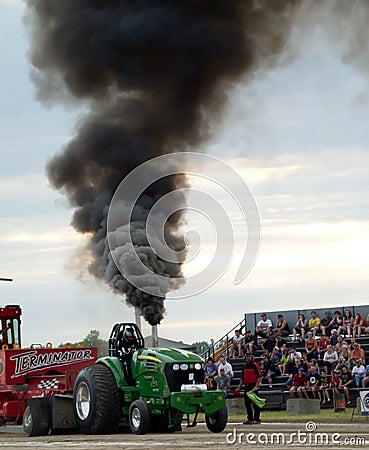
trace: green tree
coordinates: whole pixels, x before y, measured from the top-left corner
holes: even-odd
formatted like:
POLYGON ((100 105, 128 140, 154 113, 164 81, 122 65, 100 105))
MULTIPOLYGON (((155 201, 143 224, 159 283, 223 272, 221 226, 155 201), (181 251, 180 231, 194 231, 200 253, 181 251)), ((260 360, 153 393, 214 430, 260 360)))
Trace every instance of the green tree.
POLYGON ((196 347, 195 353, 196 351, 196 354, 200 355, 205 352, 208 348, 209 347, 209 343, 205 341, 199 341, 194 343, 191 345, 196 347))
POLYGON ((98 349, 98 356, 100 357, 107 356, 108 354, 108 341, 104 340, 100 338, 100 333, 98 330, 94 329, 95 330, 90 330, 90 331, 83 340, 82 343, 83 347, 97 347, 98 349))

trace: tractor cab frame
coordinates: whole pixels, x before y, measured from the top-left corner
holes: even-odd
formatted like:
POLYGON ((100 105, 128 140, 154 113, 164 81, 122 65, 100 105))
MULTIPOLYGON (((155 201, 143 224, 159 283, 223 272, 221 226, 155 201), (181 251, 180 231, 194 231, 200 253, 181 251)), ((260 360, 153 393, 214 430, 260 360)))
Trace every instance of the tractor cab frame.
POLYGON ((21 349, 21 318, 22 311, 20 305, 7 305, 0 308, 0 349, 4 350, 9 349, 21 349))

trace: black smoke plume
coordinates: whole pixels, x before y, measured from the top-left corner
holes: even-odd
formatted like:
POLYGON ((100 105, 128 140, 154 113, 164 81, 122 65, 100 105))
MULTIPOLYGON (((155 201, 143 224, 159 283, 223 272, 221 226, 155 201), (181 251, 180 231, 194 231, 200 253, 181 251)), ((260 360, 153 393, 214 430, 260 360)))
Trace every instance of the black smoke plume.
MULTIPOLYGON (((90 102, 90 112, 78 126, 78 133, 47 166, 47 174, 51 185, 64 193, 75 210, 72 223, 78 232, 91 234, 89 250, 93 258, 89 271, 109 284, 114 291, 126 294, 128 303, 139 307, 142 315, 152 325, 163 319, 165 291, 156 297, 147 295, 128 283, 116 268, 110 256, 106 235, 107 211, 113 194, 122 179, 139 164, 158 155, 197 148, 209 136, 210 122, 217 118, 226 97, 227 89, 258 62, 281 52, 287 35, 294 1, 284 0, 25 0, 28 6, 27 21, 31 28, 31 60, 34 67, 32 77, 38 88, 38 98, 43 101, 62 100, 67 96, 90 102)), ((146 214, 156 200, 172 190, 187 185, 185 176, 177 175, 155 184, 141 198, 129 226, 139 257, 155 271, 169 278, 168 289, 177 288, 176 280, 182 273, 181 265, 160 260, 150 249, 144 235, 146 214)), ((180 229, 184 215, 179 213, 170 218, 166 231, 167 242, 174 250, 184 247, 180 229)))

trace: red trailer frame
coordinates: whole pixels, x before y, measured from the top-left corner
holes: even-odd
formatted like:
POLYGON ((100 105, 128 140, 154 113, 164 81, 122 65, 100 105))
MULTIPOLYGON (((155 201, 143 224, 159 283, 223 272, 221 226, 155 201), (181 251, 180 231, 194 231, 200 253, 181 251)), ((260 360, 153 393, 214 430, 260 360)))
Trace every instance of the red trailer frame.
POLYGON ((11 421, 22 422, 23 415, 28 405, 28 400, 34 398, 46 398, 50 399, 57 394, 69 395, 73 393, 75 380, 80 370, 89 365, 94 364, 98 357, 97 348, 84 348, 80 347, 74 348, 53 348, 49 342, 45 347, 35 346, 25 349, 21 349, 21 335, 20 328, 22 311, 19 305, 9 305, 0 308, 0 423, 11 421))

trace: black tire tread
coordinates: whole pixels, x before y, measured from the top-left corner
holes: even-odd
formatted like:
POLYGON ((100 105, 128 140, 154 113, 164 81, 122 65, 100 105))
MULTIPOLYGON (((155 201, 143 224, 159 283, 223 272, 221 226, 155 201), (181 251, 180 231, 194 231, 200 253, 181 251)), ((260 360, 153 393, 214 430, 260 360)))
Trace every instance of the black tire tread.
POLYGON ((214 433, 218 433, 222 432, 225 428, 227 424, 228 417, 228 413, 226 405, 224 405, 221 409, 217 410, 212 416, 212 418, 216 417, 216 419, 215 423, 211 423, 208 415, 205 415, 206 423, 208 430, 214 433))
POLYGON ((138 399, 133 402, 130 407, 129 412, 129 422, 131 430, 134 434, 141 435, 147 434, 150 430, 151 426, 151 414, 147 405, 142 399, 138 399), (131 421, 131 417, 132 411, 136 406, 140 411, 142 419, 141 426, 137 429, 135 429, 131 421))
MULTIPOLYGON (((49 425, 47 422, 41 421, 34 421, 31 415, 31 423, 27 426, 26 426, 23 421, 23 429, 26 434, 30 437, 43 436, 48 434, 49 432, 49 425)), ((24 416, 27 412, 27 414, 32 414, 28 405, 27 407, 24 414, 24 416)))
POLYGON ((91 408, 93 416, 82 422, 77 416, 78 423, 82 432, 86 434, 107 434, 117 431, 121 412, 121 395, 116 383, 115 379, 110 369, 104 365, 100 364, 95 364, 82 370, 78 376, 76 382, 76 386, 80 380, 86 381, 89 386, 91 395, 95 395, 95 399, 91 399, 92 404, 95 402, 94 407, 91 408))

